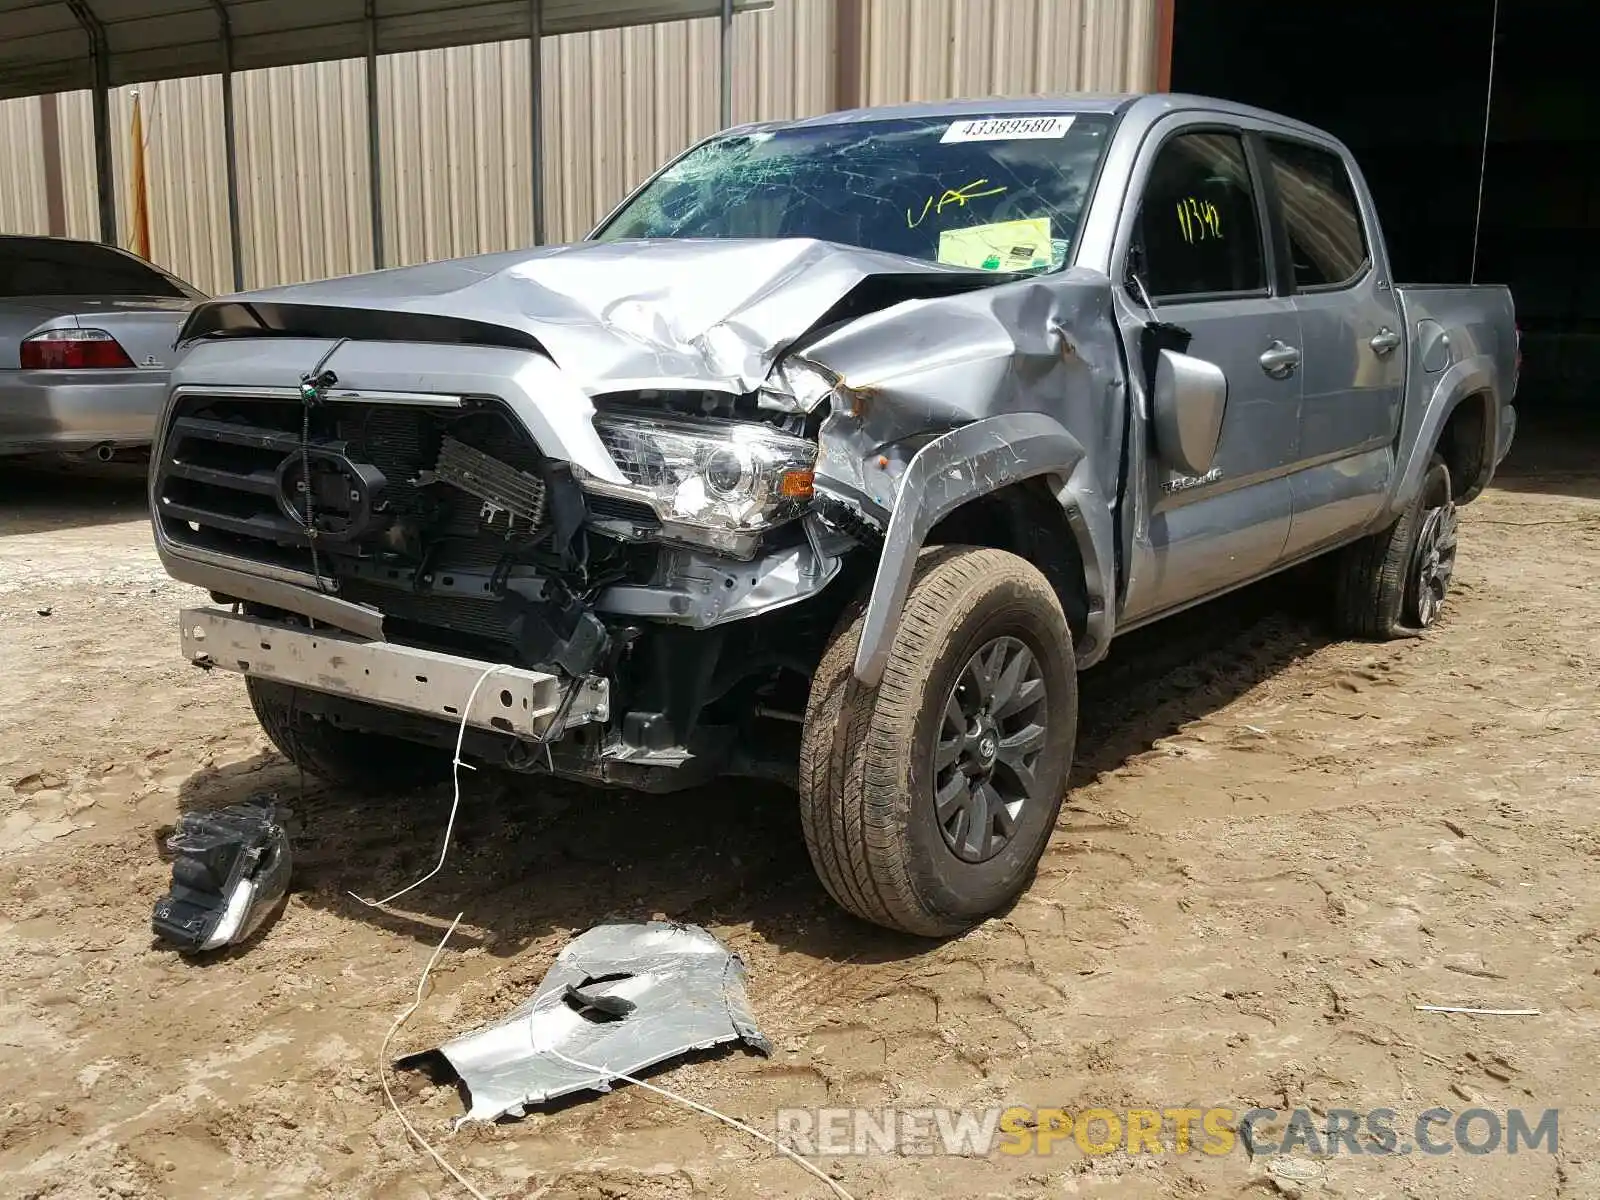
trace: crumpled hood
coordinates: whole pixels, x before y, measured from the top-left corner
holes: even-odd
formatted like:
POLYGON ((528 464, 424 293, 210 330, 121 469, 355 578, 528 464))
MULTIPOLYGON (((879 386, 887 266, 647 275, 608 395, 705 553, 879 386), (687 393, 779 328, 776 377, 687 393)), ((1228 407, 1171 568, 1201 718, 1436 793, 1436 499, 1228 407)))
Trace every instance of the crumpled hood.
MULTIPOLYGON (((446 261, 224 297, 198 307, 185 329, 184 338, 226 333, 247 335, 253 330, 303 336, 343 336, 395 340, 426 339, 416 318, 432 318, 490 328, 515 343, 540 348, 588 394, 693 385, 747 394, 762 385, 779 354, 826 318, 863 315, 908 299, 961 293, 1014 278, 808 239, 769 240, 659 240, 580 243, 446 261)), ((458 323, 448 341, 464 336, 458 323)))

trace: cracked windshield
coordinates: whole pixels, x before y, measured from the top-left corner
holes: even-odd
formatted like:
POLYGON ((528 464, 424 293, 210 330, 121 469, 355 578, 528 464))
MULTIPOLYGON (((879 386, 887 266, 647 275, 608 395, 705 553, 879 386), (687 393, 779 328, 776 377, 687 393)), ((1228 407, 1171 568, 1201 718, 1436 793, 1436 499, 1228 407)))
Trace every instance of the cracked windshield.
POLYGON ((843 243, 964 268, 998 271, 1048 271, 1067 263, 1096 169, 1107 141, 1110 119, 1102 115, 1038 114, 1018 117, 905 119, 749 132, 718 139, 694 149, 660 175, 597 236, 606 241, 639 238, 808 238, 843 243))

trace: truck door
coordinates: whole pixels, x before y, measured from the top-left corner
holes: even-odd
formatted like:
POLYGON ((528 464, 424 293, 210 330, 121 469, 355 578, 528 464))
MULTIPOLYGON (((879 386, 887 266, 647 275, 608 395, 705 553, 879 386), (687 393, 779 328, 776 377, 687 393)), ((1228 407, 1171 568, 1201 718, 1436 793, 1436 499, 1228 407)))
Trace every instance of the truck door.
POLYGON ((1387 266, 1369 233, 1374 217, 1363 212, 1351 165, 1335 147, 1269 134, 1261 138, 1269 176, 1268 196, 1278 232, 1280 283, 1294 294, 1303 337, 1302 390, 1299 460, 1292 478, 1293 514, 1285 556, 1298 557, 1343 539, 1373 520, 1384 501, 1391 478, 1404 389, 1406 340, 1387 266))
POLYGON ((1133 225, 1127 236, 1123 277, 1130 283, 1119 305, 1130 346, 1138 345, 1138 329, 1151 315, 1141 302, 1147 292, 1159 318, 1192 334, 1187 353, 1220 366, 1227 378, 1227 401, 1218 450, 1211 471, 1193 478, 1173 471, 1148 444, 1143 467, 1130 485, 1140 491, 1122 621, 1136 621, 1216 592, 1266 571, 1279 560, 1290 527, 1291 495, 1287 476, 1296 458, 1300 421, 1300 324, 1292 300, 1276 294, 1264 196, 1239 129, 1183 125, 1140 153, 1133 177, 1133 225))

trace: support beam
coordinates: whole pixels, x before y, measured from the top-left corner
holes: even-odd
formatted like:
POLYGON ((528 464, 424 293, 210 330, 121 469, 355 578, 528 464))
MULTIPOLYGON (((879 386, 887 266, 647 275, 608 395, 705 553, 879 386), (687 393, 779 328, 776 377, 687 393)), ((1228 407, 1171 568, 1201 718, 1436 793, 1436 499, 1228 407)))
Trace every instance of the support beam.
POLYGON ((542 0, 529 0, 528 19, 529 23, 530 133, 530 189, 533 245, 543 245, 546 239, 545 217, 543 199, 542 150, 542 0))
POLYGON ((865 37, 864 24, 864 6, 861 0, 834 0, 835 54, 832 108, 836 111, 862 107, 862 80, 865 37))
POLYGON ((720 126, 725 129, 732 125, 733 91, 733 0, 722 0, 720 28, 720 126))
POLYGON ((114 173, 111 139, 109 107, 109 84, 104 53, 97 55, 93 99, 93 126, 94 130, 100 239, 105 244, 114 245, 118 242, 114 173))
POLYGON ((46 209, 47 231, 50 236, 65 237, 68 231, 66 216, 64 179, 61 152, 58 94, 46 93, 40 96, 40 124, 46 209))
POLYGON ((221 80, 222 88, 223 127, 230 252, 233 291, 244 291, 241 225, 238 188, 235 114, 233 79, 234 68, 231 23, 225 4, 220 0, 210 0, 218 18, 222 47, 223 67, 221 80))
POLYGON ((1154 90, 1163 93, 1172 91, 1172 70, 1176 0, 1157 0, 1156 13, 1156 36, 1154 74, 1154 90))
POLYGON ((376 0, 366 0, 364 11, 366 35, 366 109, 368 140, 371 243, 374 270, 385 266, 380 130, 378 100, 378 69, 377 29, 375 8, 376 0))
POLYGON ((93 68, 93 115, 100 235, 101 242, 114 245, 117 241, 116 203, 109 112, 109 49, 104 26, 89 6, 88 0, 67 0, 68 8, 88 38, 93 68))

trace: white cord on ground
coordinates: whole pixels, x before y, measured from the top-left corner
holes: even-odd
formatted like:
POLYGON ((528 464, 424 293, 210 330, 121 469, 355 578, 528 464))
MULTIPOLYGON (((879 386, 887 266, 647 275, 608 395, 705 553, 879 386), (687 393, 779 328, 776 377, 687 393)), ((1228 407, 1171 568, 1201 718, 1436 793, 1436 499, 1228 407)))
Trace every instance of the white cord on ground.
POLYGON ((408 1119, 395 1098, 388 1078, 389 1047, 395 1034, 409 1017, 420 1007, 429 975, 440 957, 449 939, 459 924, 463 914, 458 914, 443 936, 421 974, 413 1002, 391 1025, 382 1043, 379 1060, 380 1079, 385 1096, 407 1132, 434 1160, 447 1173, 476 1200, 489 1200, 484 1194, 474 1186, 429 1143, 408 1119))
MULTIPOLYGON (((848 1191, 803 1157, 766 1134, 738 1120, 667 1089, 628 1075, 618 1074, 574 1060, 551 1047, 544 1047, 551 1055, 577 1068, 603 1077, 630 1083, 719 1121, 765 1143, 825 1184, 841 1200, 856 1200, 848 1191)), ((439 1154, 405 1116, 393 1094, 388 1078, 388 1048, 395 1034, 421 1004, 427 980, 463 915, 458 913, 422 972, 412 1004, 392 1023, 380 1049, 380 1078, 385 1096, 410 1136, 453 1178, 477 1200, 488 1199, 439 1154)), ((351 896, 369 907, 381 907, 428 881, 441 870, 446 860, 460 801, 460 768, 476 769, 460 759, 469 713, 485 680, 505 668, 497 664, 485 670, 474 684, 462 713, 453 761, 454 795, 438 862, 427 874, 381 900, 369 900, 350 891, 351 896)))
POLYGON ((743 1122, 667 1089, 634 1077, 614 1072, 578 1061, 547 1045, 540 1049, 574 1067, 609 1080, 619 1080, 648 1090, 697 1112, 716 1119, 769 1145, 822 1182, 842 1200, 855 1200, 852 1195, 826 1174, 800 1155, 775 1139, 743 1122))
POLYGON ((443 868, 450 846, 461 797, 460 771, 463 766, 472 771, 477 769, 462 761, 461 755, 470 712, 482 685, 493 675, 505 669, 504 665, 496 665, 488 668, 480 675, 470 692, 462 713, 453 760, 453 799, 438 862, 428 873, 383 899, 369 900, 353 892, 347 893, 367 907, 382 907, 431 879, 443 868))
MULTIPOLYGON (((547 1045, 542 1045, 540 1049, 576 1068, 608 1080, 621 1080, 662 1096, 694 1111, 713 1118, 770 1146, 826 1185, 841 1200, 856 1200, 851 1194, 817 1167, 777 1140, 743 1122, 667 1089, 632 1076, 616 1073, 574 1059, 547 1045)), ((463 916, 459 913, 440 941, 421 974, 413 1002, 391 1025, 380 1049, 380 1079, 385 1096, 410 1136, 453 1178, 477 1200, 488 1199, 444 1159, 410 1122, 394 1097, 388 1078, 389 1047, 395 1034, 423 1002, 426 981, 463 916)))

